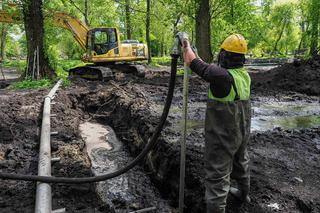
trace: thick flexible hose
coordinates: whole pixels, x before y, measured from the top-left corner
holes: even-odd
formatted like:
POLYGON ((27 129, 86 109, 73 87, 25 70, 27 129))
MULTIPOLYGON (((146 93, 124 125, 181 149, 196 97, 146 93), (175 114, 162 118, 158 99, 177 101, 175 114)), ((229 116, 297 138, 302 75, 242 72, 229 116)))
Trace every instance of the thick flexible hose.
POLYGON ((73 178, 69 177, 61 177, 43 176, 29 175, 6 173, 0 172, 0 179, 7 179, 29 181, 37 181, 47 183, 62 183, 79 184, 96 182, 103 181, 113 178, 125 173, 131 169, 143 160, 149 152, 156 145, 158 137, 159 137, 164 125, 171 106, 175 86, 176 76, 178 55, 172 55, 171 66, 171 73, 169 85, 169 89, 167 95, 165 105, 158 125, 155 130, 155 131, 150 140, 141 152, 133 161, 129 163, 124 167, 114 172, 108 173, 103 175, 92 177, 73 178))

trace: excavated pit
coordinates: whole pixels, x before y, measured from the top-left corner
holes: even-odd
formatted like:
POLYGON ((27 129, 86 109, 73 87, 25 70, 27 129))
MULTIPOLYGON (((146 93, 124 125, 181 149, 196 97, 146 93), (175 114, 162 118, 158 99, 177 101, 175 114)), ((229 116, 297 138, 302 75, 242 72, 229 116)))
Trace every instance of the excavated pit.
MULTIPOLYGON (((152 134, 159 120, 167 90, 169 74, 166 70, 147 73, 145 80, 129 75, 121 76, 117 81, 105 83, 78 81, 71 87, 58 92, 52 112, 58 115, 53 119, 52 129, 60 133, 52 139, 52 156, 61 157, 61 161, 53 165, 53 176, 82 176, 97 175, 123 165, 139 153, 152 134), (86 139, 91 136, 99 136, 98 147, 86 145, 86 139)), ((242 207, 240 212, 320 212, 320 166, 320 132, 317 120, 308 126, 286 126, 278 127, 277 123, 253 131, 249 147, 252 180, 251 195, 252 203, 242 207)), ((124 212, 156 206, 156 212, 176 212, 178 197, 179 175, 179 148, 182 100, 182 79, 178 78, 172 107, 158 145, 148 156, 143 163, 125 175, 111 181, 102 182, 97 184, 71 185, 58 184, 53 186, 53 209, 66 207, 68 212, 124 212)), ((48 90, 22 92, 2 91, 0 97, 0 171, 13 172, 28 174, 36 174, 39 144, 39 129, 41 121, 41 110, 43 97, 48 90)), ((186 212, 204 212, 204 186, 203 157, 204 139, 202 122, 204 118, 207 87, 206 83, 196 77, 192 77, 190 82, 189 115, 189 131, 187 143, 186 194, 186 212)), ((253 119, 257 119, 260 123, 267 122, 270 117, 283 118, 295 118, 301 116, 319 116, 317 105, 319 98, 292 92, 262 91, 253 89, 253 119), (302 108, 285 112, 290 106, 302 108)), ((0 212, 33 212, 35 188, 35 183, 0 180, 0 212)), ((227 212, 237 212, 238 204, 229 198, 230 208, 227 212)))

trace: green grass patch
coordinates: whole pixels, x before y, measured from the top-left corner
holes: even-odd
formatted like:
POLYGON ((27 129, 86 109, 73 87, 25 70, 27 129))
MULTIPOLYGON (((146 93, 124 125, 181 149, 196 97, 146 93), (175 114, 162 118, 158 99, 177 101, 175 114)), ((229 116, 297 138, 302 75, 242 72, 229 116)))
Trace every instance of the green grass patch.
POLYGON ((151 65, 154 66, 170 66, 171 62, 171 57, 167 56, 163 57, 152 57, 152 60, 151 65))
POLYGON ((68 76, 68 73, 69 69, 80 66, 83 66, 87 64, 85 63, 80 60, 59 60, 54 66, 56 73, 58 78, 64 78, 62 79, 66 80, 68 76))
POLYGON ((2 66, 5 68, 13 68, 17 69, 17 71, 21 73, 25 70, 26 64, 26 60, 7 60, 3 62, 2 66))
MULTIPOLYGON (((184 71, 186 70, 182 69, 178 69, 176 75, 179 76, 184 76, 184 71)), ((190 70, 188 70, 188 74, 189 76, 192 75, 192 71, 190 70)))
MULTIPOLYGON (((55 84, 58 79, 63 79, 63 87, 67 87, 71 85, 71 81, 68 78, 68 70, 75 67, 87 65, 85 63, 79 60, 60 60, 53 64, 53 67, 57 75, 57 78, 53 80, 47 79, 36 80, 28 79, 17 82, 14 83, 9 86, 9 89, 40 89, 51 88, 55 84)), ((18 70, 18 71, 22 73, 25 69, 26 65, 26 61, 24 60, 9 60, 11 61, 6 61, 3 63, 3 67, 8 68, 14 68, 18 70)))
POLYGON ((9 86, 10 89, 40 89, 49 88, 54 85, 54 81, 48 79, 34 80, 29 79, 25 80, 17 82, 14 83, 9 86))

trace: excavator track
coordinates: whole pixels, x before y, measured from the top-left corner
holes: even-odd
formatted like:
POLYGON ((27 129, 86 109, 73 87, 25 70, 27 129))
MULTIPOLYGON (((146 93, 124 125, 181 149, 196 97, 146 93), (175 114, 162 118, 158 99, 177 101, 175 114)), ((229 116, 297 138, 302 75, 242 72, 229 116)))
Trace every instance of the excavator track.
POLYGON ((69 72, 69 76, 72 77, 78 77, 89 80, 98 80, 105 81, 110 80, 114 78, 114 74, 119 72, 126 73, 132 73, 138 76, 139 77, 144 77, 145 75, 145 67, 142 65, 128 64, 124 63, 120 63, 118 64, 110 64, 102 66, 103 65, 87 65, 70 69, 69 72))

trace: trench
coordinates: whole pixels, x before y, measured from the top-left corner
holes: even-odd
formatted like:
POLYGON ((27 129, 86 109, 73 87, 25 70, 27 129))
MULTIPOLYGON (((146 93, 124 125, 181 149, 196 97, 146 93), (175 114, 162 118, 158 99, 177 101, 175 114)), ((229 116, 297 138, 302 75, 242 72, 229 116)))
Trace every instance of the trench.
MULTIPOLYGON (((149 178, 141 168, 137 167, 128 172, 115 178, 95 184, 95 187, 97 195, 102 202, 106 204, 111 211, 120 212, 127 212, 154 207, 157 211, 149 211, 152 212, 171 212, 171 208, 167 201, 161 198, 159 191, 155 188, 149 178)), ((103 125, 96 122, 85 122, 85 123, 80 124, 81 137, 86 141, 86 152, 88 153, 91 164, 91 169, 94 175, 100 175, 111 172, 118 169, 133 160, 125 146, 117 137, 113 129, 109 126, 103 125)))
MULTIPOLYGON (((253 172, 253 194, 256 200, 249 206, 245 206, 241 212, 266 212, 270 210, 271 200, 280 201, 282 206, 291 210, 298 209, 302 211, 319 208, 319 203, 311 204, 303 198, 289 193, 276 193, 278 183, 272 179, 268 180, 264 179, 265 176, 256 165, 260 165, 266 157, 271 159, 278 158, 274 165, 267 164, 268 169, 276 174, 275 179, 287 178, 283 182, 302 179, 293 169, 284 176, 283 166, 290 163, 293 157, 290 153, 288 142, 292 143, 302 149, 298 159, 302 162, 305 154, 307 153, 318 159, 317 155, 309 152, 312 147, 319 146, 318 120, 302 125, 295 125, 293 121, 280 127, 274 124, 260 127, 262 123, 270 122, 272 116, 281 121, 290 118, 296 120, 302 117, 311 115, 317 118, 319 112, 317 99, 301 101, 297 100, 273 100, 269 97, 258 98, 253 98, 253 127, 258 129, 254 129, 249 149, 251 153, 253 172), (279 158, 279 149, 287 153, 279 158), (279 143, 276 148, 272 140, 279 143), (271 187, 266 191, 265 186, 271 187), (269 150, 264 150, 265 145, 269 150), (270 116, 266 119, 262 116, 270 116), (266 195, 269 200, 265 201, 266 195), (258 123, 254 124, 256 118, 258 123)), ((153 189, 142 192, 136 192, 133 185, 139 185, 138 181, 130 181, 130 173, 123 177, 110 182, 108 187, 102 187, 105 203, 117 210, 145 208, 155 206, 165 212, 172 212, 177 207, 179 178, 179 141, 181 132, 179 119, 181 110, 179 89, 178 87, 169 116, 158 145, 147 157, 144 164, 132 171, 147 183, 144 187, 153 189), (135 202, 137 195, 145 194, 152 200, 159 200, 154 203, 148 201, 148 198, 135 202), (125 191, 118 194, 119 186, 125 191), (108 192, 108 188, 116 190, 108 192), (130 205, 134 203, 141 203, 139 205, 130 205), (162 203, 160 208, 158 203, 162 203)), ((125 154, 118 153, 111 161, 117 163, 116 167, 137 155, 152 133, 154 127, 157 123, 161 109, 162 96, 156 96, 148 97, 147 89, 141 94, 141 88, 138 89, 131 85, 127 89, 135 95, 130 95, 126 92, 120 91, 108 95, 104 92, 82 97, 79 101, 83 111, 89 114, 95 118, 90 121, 114 130, 114 135, 110 138, 118 138, 125 154)), ((188 123, 189 131, 187 143, 186 194, 186 212, 205 212, 204 198, 204 190, 203 153, 204 144, 203 123, 205 108, 205 99, 198 96, 192 98, 189 104, 190 118, 188 123)), ((102 154, 101 165, 109 161, 106 155, 102 154)), ((319 174, 312 174, 312 179, 316 179, 319 174)), ((304 197, 305 191, 303 190, 300 195, 304 197)), ((309 166, 316 166, 313 161, 309 166)), ((299 171, 300 176, 305 172, 299 171)), ((309 168, 297 168, 299 170, 309 168)), ((273 174, 268 172, 268 176, 273 174)))

